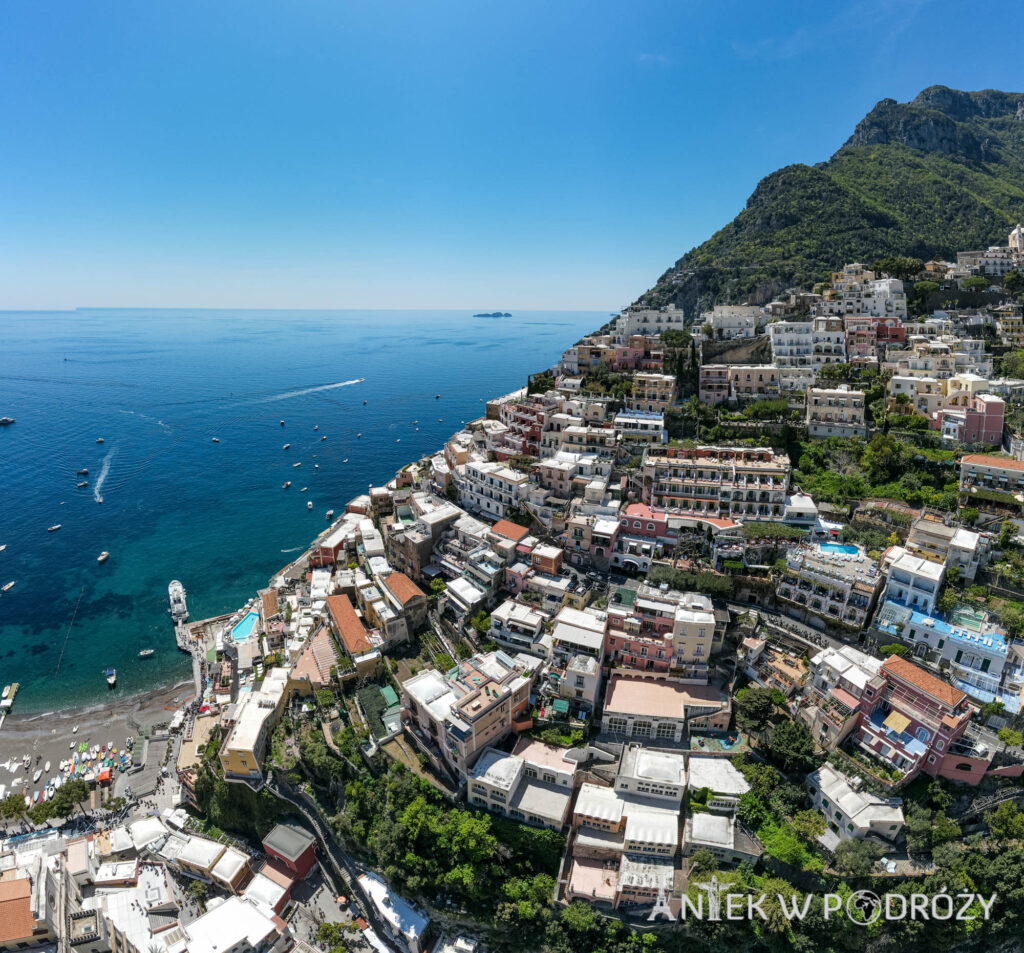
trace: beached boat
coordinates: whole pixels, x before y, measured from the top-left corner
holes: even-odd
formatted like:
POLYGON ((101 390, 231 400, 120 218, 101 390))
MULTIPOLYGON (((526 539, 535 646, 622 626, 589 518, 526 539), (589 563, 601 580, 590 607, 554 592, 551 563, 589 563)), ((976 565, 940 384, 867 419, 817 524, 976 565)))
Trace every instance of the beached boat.
POLYGON ((50 761, 46 761, 44 765, 44 772, 48 774, 50 771, 51 766, 51 762, 50 761))
POLYGON ((61 529, 62 524, 55 524, 49 527, 47 531, 51 533, 61 529))
POLYGON ((287 489, 291 486, 291 481, 287 481, 283 484, 282 488, 287 489))
POLYGON ((150 657, 154 654, 155 650, 150 648, 142 650, 138 653, 140 658, 146 658, 150 657))
POLYGON ((41 769, 37 769, 33 775, 33 784, 38 783, 43 773, 41 769))
POLYGON ((79 731, 79 726, 75 725, 72 730, 72 733, 75 734, 79 731))
POLYGON ((110 555, 108 551, 103 551, 97 558, 98 563, 102 564, 108 560, 110 555))
POLYGON ((313 509, 313 502, 308 500, 307 507, 308 511, 313 509))
POLYGON ((188 613, 186 599, 186 591, 180 581, 176 580, 172 580, 168 588, 170 606, 169 610, 175 623, 188 619, 188 613))
POLYGON ((116 685, 117 676, 115 668, 108 668, 106 671, 106 679, 109 689, 113 689, 116 685))
POLYGON ((30 808, 32 804, 32 797, 29 795, 25 795, 24 800, 26 808, 30 808))

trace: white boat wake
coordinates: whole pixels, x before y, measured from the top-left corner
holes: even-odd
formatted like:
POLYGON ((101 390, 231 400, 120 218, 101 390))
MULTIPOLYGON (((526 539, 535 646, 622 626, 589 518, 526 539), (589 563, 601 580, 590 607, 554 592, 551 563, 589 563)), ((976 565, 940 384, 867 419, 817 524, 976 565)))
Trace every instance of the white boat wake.
POLYGON ((281 553, 287 554, 299 551, 304 547, 298 546, 300 547, 296 547, 289 549, 281 549, 281 553))
POLYGON ((93 487, 93 492, 94 500, 98 503, 103 503, 103 497, 100 491, 109 473, 111 461, 114 454, 114 450, 110 450, 104 459, 101 468, 101 470, 93 487))
POLYGON ((276 401, 333 389, 349 386, 363 382, 364 378, 357 379, 323 385, 292 391, 264 398, 265 402, 276 401))

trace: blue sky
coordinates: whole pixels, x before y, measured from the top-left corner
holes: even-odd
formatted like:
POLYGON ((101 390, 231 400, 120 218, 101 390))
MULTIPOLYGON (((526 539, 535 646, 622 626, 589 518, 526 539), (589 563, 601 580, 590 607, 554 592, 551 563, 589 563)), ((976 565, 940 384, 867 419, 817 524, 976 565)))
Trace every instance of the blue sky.
POLYGON ((674 0, 407 0, 144 0, 13 0, 0 7, 0 309, 82 306, 620 308, 649 287, 670 263, 736 215, 759 178, 786 163, 824 160, 842 144, 860 118, 883 96, 906 100, 932 82, 968 89, 1018 89, 1023 12, 1013 5, 977 0, 965 21, 963 3, 921 0, 768 3, 674 0))

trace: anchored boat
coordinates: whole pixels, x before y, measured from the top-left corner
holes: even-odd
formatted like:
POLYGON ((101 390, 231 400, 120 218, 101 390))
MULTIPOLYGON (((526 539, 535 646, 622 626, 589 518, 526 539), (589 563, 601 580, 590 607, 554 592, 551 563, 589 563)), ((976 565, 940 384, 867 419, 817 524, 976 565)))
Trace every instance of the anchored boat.
POLYGON ((180 581, 173 579, 168 588, 170 607, 170 612, 175 623, 188 619, 188 613, 186 599, 186 591, 180 581))

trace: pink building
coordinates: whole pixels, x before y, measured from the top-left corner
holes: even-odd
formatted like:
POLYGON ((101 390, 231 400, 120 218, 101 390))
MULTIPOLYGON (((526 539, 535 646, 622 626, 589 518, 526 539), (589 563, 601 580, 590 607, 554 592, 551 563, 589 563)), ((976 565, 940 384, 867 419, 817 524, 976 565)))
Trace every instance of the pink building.
POLYGON ((668 526, 668 513, 663 510, 657 510, 643 503, 632 503, 628 505, 620 516, 620 524, 622 531, 634 536, 638 536, 670 542, 675 540, 678 535, 675 531, 670 532, 668 526))
MULTIPOLYGON (((966 694, 935 675, 899 656, 892 656, 883 663, 878 675, 867 683, 860 700, 860 721, 855 737, 861 748, 882 762, 902 772, 905 782, 922 772, 932 777, 944 777, 976 786, 990 771, 994 753, 989 747, 978 742, 971 721, 972 710, 966 694)), ((1024 763, 993 769, 991 773, 1018 777, 1024 770, 1024 763)))
POLYGON ((943 438, 956 442, 971 445, 981 444, 993 446, 1001 446, 1004 424, 1005 402, 999 397, 989 394, 980 394, 973 397, 966 408, 944 408, 937 411, 934 420, 935 428, 941 431, 943 438))

